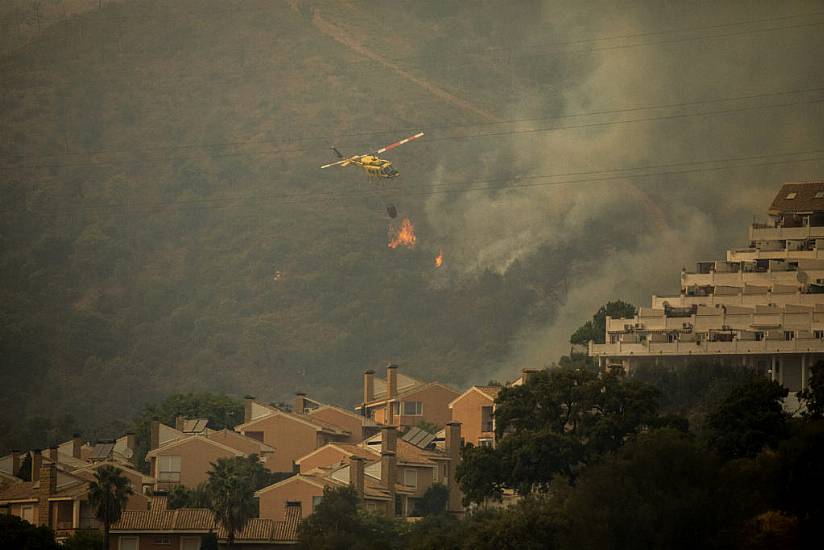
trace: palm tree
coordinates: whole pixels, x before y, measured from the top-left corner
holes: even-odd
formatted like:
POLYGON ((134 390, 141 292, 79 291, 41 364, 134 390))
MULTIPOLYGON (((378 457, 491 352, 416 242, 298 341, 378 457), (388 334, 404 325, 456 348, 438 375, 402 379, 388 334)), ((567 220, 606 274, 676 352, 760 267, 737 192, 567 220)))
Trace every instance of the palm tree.
POLYGON ((254 485, 244 465, 237 459, 220 458, 212 466, 207 484, 211 509, 217 521, 227 532, 227 543, 231 549, 234 545, 235 534, 243 530, 249 519, 256 516, 257 512, 256 502, 254 496, 254 485))
POLYGON ((120 518, 130 495, 134 494, 128 479, 123 474, 122 470, 112 466, 106 465, 99 467, 95 473, 95 481, 91 483, 89 490, 89 502, 94 509, 96 518, 104 524, 104 548, 109 549, 109 531, 112 524, 117 522, 120 518))

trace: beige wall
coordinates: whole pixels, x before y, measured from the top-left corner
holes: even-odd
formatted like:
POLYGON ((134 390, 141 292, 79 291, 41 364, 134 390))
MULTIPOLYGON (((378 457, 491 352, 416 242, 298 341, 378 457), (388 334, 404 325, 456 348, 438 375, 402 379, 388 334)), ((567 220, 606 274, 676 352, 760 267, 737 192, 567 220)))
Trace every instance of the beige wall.
POLYGON ((403 401, 422 401, 422 416, 400 416, 400 426, 414 426, 418 424, 423 420, 435 424, 440 427, 445 426, 451 419, 448 404, 461 394, 455 391, 442 386, 437 385, 426 387, 419 391, 411 393, 400 398, 401 403, 399 411, 403 411, 403 401))
POLYGON ((303 479, 295 478, 284 484, 259 495, 260 518, 281 521, 285 519, 285 510, 287 501, 300 502, 302 517, 308 517, 312 512, 312 502, 314 497, 323 495, 323 489, 303 479))
POLYGON ((417 498, 422 496, 433 483, 434 468, 414 466, 399 464, 397 470, 397 481, 401 484, 405 484, 405 471, 413 471, 417 473, 417 485, 413 496, 417 498))
POLYGON ((482 431, 482 406, 492 406, 494 401, 488 397, 482 395, 479 391, 473 390, 459 400, 454 403, 451 410, 452 421, 461 422, 461 434, 466 443, 471 443, 476 446, 478 445, 478 440, 482 438, 494 438, 494 432, 486 432, 482 431))
POLYGON ((259 431, 263 433, 263 442, 275 449, 273 457, 267 462, 267 466, 270 470, 280 472, 292 472, 292 462, 318 448, 318 442, 317 429, 285 415, 276 414, 256 421, 249 425, 248 431, 259 431))
MULTIPOLYGON (((186 442, 167 449, 162 448, 157 451, 157 456, 181 456, 181 470, 179 483, 164 482, 158 481, 157 486, 161 488, 170 487, 174 485, 182 485, 188 488, 194 488, 200 483, 208 480, 208 473, 211 468, 211 463, 217 461, 218 458, 227 458, 237 456, 228 450, 210 444, 199 437, 191 437, 186 442)), ((157 479, 157 460, 152 460, 153 475, 157 479)))
POLYGON ((139 550, 179 550, 181 547, 181 536, 186 538, 193 537, 201 538, 201 535, 191 534, 184 535, 174 534, 110 534, 109 550, 120 550, 119 541, 120 537, 139 537, 139 550), (159 544, 161 537, 165 537, 171 544, 159 544))
POLYGON ((248 454, 257 454, 264 466, 273 471, 273 455, 275 454, 270 451, 262 451, 258 442, 239 433, 227 430, 222 430, 209 434, 209 439, 220 443, 248 454))
POLYGON ((311 413, 310 417, 319 418, 319 419, 333 424, 341 428, 350 432, 351 436, 341 439, 339 441, 355 444, 363 441, 363 423, 361 419, 332 408, 325 408, 311 413))

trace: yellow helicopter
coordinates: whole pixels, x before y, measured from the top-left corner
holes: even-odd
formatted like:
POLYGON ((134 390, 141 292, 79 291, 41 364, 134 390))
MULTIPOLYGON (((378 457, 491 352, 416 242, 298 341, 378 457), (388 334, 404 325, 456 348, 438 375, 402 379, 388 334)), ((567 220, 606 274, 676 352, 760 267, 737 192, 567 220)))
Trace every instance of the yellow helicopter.
MULTIPOLYGON (((424 136, 423 131, 416 134, 386 146, 371 153, 346 157, 341 154, 335 146, 331 147, 340 160, 336 162, 321 166, 322 170, 333 166, 339 166, 343 167, 354 165, 361 167, 369 177, 384 178, 393 178, 399 176, 399 171, 393 167, 391 162, 380 158, 377 156, 387 151, 424 136)), ((386 208, 387 214, 392 218, 397 217, 397 208, 392 204, 387 203, 386 208)))

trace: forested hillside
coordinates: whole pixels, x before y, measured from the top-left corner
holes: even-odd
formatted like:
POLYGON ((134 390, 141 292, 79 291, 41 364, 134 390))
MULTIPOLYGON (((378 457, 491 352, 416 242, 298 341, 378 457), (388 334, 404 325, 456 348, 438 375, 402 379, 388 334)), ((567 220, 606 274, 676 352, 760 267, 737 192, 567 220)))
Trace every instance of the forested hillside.
MULTIPOLYGON (((490 269, 458 269, 452 261, 458 251, 445 249, 445 266, 436 270, 433 261, 443 245, 423 214, 432 171, 440 164, 460 172, 482 155, 494 155, 495 143, 476 143, 470 151, 454 137, 505 112, 506 101, 493 105, 503 79, 471 78, 478 71, 444 66, 437 58, 447 47, 490 48, 511 29, 495 28, 487 9, 478 9, 476 21, 454 3, 420 3, 416 12, 397 12, 382 3, 286 2, 140 2, 114 3, 54 22, 37 38, 2 58, 2 215, 0 219, 2 316, 0 330, 3 433, 52 423, 56 432, 83 427, 90 435, 118 426, 144 403, 175 391, 207 389, 279 400, 302 388, 322 399, 348 404, 358 396, 361 370, 393 359, 414 375, 459 383, 485 375, 508 355, 513 335, 523 326, 550 318, 564 291, 565 268, 548 248, 527 266, 515 264, 504 273, 490 269), (420 127, 454 127, 454 131, 398 149, 392 156, 403 176, 377 197, 369 193, 365 177, 353 170, 321 171, 318 165, 333 160, 328 144, 352 153, 386 144, 420 127), (393 200, 416 225, 418 245, 413 249, 387 247, 387 221, 381 197, 393 200), (414 68, 389 67, 373 53, 415 61, 414 68), (461 44, 450 43, 449 25, 463 28, 461 44)), ((525 67, 499 67, 508 76, 522 70, 533 80, 543 75, 525 67)))

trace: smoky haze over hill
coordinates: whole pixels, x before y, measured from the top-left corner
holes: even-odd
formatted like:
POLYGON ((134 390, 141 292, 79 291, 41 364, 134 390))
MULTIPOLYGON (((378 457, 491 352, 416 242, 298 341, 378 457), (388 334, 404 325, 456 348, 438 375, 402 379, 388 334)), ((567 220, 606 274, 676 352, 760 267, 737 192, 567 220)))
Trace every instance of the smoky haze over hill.
POLYGON ((299 388, 320 399, 349 404, 357 400, 361 370, 395 360, 410 374, 460 384, 512 377, 520 367, 548 364, 567 351, 569 334, 606 301, 620 298, 644 305, 651 294, 677 290, 679 269, 746 243, 746 224, 763 213, 781 182, 824 178, 824 89, 817 52, 824 50, 824 6, 819 2, 702 4, 535 2, 130 1, 43 3, 39 28, 31 2, 11 1, 2 8, 2 49, 0 270, 2 299, 0 405, 5 420, 72 415, 88 428, 105 428, 171 391, 208 389, 282 400, 299 388), (402 173, 377 194, 354 168, 319 170, 334 159, 329 144, 351 154, 373 149, 422 129, 426 137, 385 154, 402 173), (419 243, 414 249, 388 249, 385 196, 415 223, 419 243), (436 270, 432 261, 442 249, 446 265, 436 270))

